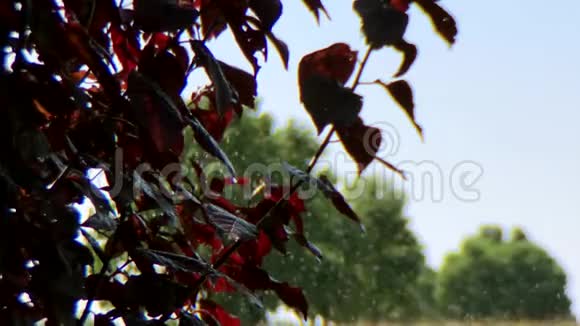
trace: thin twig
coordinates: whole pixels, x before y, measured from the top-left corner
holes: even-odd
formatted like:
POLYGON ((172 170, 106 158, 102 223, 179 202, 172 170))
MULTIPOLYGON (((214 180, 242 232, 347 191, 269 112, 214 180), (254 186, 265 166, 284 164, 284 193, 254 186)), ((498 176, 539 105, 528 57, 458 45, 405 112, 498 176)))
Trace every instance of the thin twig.
MULTIPOLYGON (((105 259, 97 277, 97 282, 93 291, 90 291, 87 297, 87 302, 80 318, 78 321, 77 325, 84 326, 90 312, 91 312, 91 308, 100 287, 107 278, 105 276, 106 272, 113 257, 110 253, 105 259)), ((110 240, 111 242, 111 247, 115 246, 118 236, 119 225, 117 228, 111 237, 107 241, 107 245, 110 240)), ((122 215, 122 219, 120 223, 124 222, 128 213, 122 215)))
POLYGON ((373 48, 369 47, 361 63, 358 71, 356 75, 352 87, 351 85, 351 90, 355 90, 359 84, 361 79, 362 73, 368 61, 373 50, 373 48))

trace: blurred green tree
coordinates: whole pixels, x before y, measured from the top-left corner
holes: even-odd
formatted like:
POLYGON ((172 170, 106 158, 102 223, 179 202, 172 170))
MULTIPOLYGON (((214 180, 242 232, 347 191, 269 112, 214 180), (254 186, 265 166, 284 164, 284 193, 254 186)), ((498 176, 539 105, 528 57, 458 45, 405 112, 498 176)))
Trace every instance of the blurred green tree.
MULTIPOLYGON (((367 232, 361 232, 358 225, 340 215, 326 198, 317 195, 306 202, 309 208, 304 219, 307 238, 324 252, 324 259, 319 263, 313 262, 316 258, 302 247, 292 242, 288 249, 288 257, 277 254, 267 256, 265 264, 272 276, 302 287, 308 297, 311 314, 338 321, 401 319, 416 318, 421 311, 432 309, 432 300, 422 295, 433 286, 426 283, 434 278, 422 280, 423 284, 419 286, 419 280, 424 270, 428 272, 421 246, 408 226, 408 222, 403 213, 405 203, 403 194, 392 189, 392 184, 381 184, 381 180, 374 180, 362 178, 344 194, 357 197, 354 209, 361 216, 367 232)), ((238 172, 243 174, 252 164, 279 164, 280 156, 294 166, 304 169, 319 146, 311 131, 291 121, 285 126, 274 129, 273 119, 267 114, 256 115, 246 114, 231 125, 222 142, 222 147, 228 154, 238 172), (254 135, 244 138, 240 135, 254 135)), ((246 324, 254 324, 264 317, 264 313, 251 306, 241 297, 222 298, 225 307, 236 312, 246 324)), ((277 307, 281 303, 271 297, 264 300, 270 309, 277 307)), ((334 178, 328 171, 324 171, 330 178, 334 178)))
POLYGON ((451 318, 496 319, 524 319, 541 320, 564 319, 570 318, 570 300, 566 294, 566 274, 556 261, 543 249, 529 240, 521 228, 513 229, 510 239, 504 239, 502 229, 497 226, 484 226, 477 235, 468 238, 463 242, 460 252, 447 255, 439 273, 435 295, 443 315, 451 318))

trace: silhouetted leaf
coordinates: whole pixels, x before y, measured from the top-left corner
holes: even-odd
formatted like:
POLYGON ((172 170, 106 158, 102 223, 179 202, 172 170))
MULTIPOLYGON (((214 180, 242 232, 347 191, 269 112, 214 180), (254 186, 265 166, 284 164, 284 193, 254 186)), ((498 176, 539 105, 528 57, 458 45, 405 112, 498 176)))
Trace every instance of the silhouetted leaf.
POLYGON ((276 282, 273 287, 275 292, 282 301, 287 305, 297 310, 301 313, 305 321, 308 316, 308 303, 303 293, 302 289, 295 287, 290 286, 287 282, 282 283, 276 282))
POLYGON ((135 70, 129 74, 128 83, 127 94, 131 102, 131 106, 139 124, 149 133, 151 140, 159 153, 173 152, 176 155, 180 155, 183 147, 183 141, 182 130, 184 123, 182 115, 173 98, 168 95, 155 81, 135 70))
POLYGON ((354 0, 353 7, 361 18, 362 22, 362 30, 366 38, 367 44, 374 48, 380 48, 386 45, 392 45, 401 41, 406 30, 408 22, 408 15, 393 7, 384 0, 354 0))
POLYGON ((374 159, 382 141, 382 136, 379 129, 372 127, 366 126, 359 117, 351 126, 343 128, 336 128, 339 137, 341 142, 348 153, 355 161, 358 165, 359 174, 361 174, 364 170, 374 159))
POLYGON ((230 265, 226 266, 225 271, 231 278, 244 285, 251 291, 263 290, 261 291, 272 290, 277 294, 280 299, 290 307, 297 310, 303 314, 304 318, 307 318, 308 305, 301 289, 289 286, 289 284, 280 282, 274 279, 264 270, 257 266, 245 263, 241 265, 230 265))
POLYGON ((325 14, 328 19, 330 19, 330 17, 328 13, 322 3, 321 0, 303 0, 304 3, 313 14, 315 15, 317 22, 319 22, 320 17, 320 11, 321 11, 325 14))
POLYGON ((158 32, 173 31, 186 28, 192 25, 199 16, 199 12, 192 7, 179 5, 186 2, 177 0, 134 0, 134 19, 137 27, 146 32, 158 32))
POLYGON ((183 123, 183 119, 179 109, 173 101, 159 86, 159 84, 140 73, 136 71, 132 71, 129 76, 128 85, 128 94, 131 98, 131 93, 136 94, 150 94, 155 95, 155 98, 159 100, 163 105, 166 110, 171 113, 172 117, 179 122, 183 123))
MULTIPOLYGON (((246 58, 252 65, 254 72, 254 76, 257 76, 260 66, 256 57, 256 53, 260 52, 265 60, 267 61, 267 51, 266 32, 254 27, 247 22, 244 22, 239 24, 229 25, 234 35, 235 40, 246 58)), ((246 20, 251 20, 249 16, 246 20)))
POLYGON ((423 11, 429 15, 434 26, 437 31, 448 43, 450 45, 454 44, 456 36, 458 32, 456 24, 455 19, 434 1, 436 0, 415 0, 415 2, 423 11))
POLYGON ((144 50, 140 54, 139 71, 142 75, 155 82, 173 101, 177 105, 179 105, 180 95, 185 87, 187 70, 190 63, 189 56, 185 48, 179 45, 171 45, 172 40, 168 40, 165 48, 157 50, 153 44, 156 38, 152 38, 148 43, 144 50))
POLYGON ((263 29, 267 31, 270 31, 281 15, 283 6, 280 0, 249 0, 249 6, 259 19, 261 21, 263 29))
POLYGON ((206 213, 210 223, 220 230, 226 238, 233 240, 241 240, 243 241, 256 238, 258 235, 258 231, 255 225, 248 222, 213 204, 204 204, 203 207, 206 213))
POLYGON ((362 108, 362 97, 354 93, 351 89, 340 85, 337 81, 331 80, 325 77, 313 76, 301 83, 300 92, 301 90, 301 100, 312 119, 316 127, 319 135, 328 124, 332 124, 336 127, 347 127, 355 122, 362 108))
POLYGON ((348 44, 342 43, 335 43, 330 46, 320 50, 316 51, 304 56, 299 63, 298 73, 299 83, 302 83, 312 76, 321 76, 338 81, 341 85, 345 84, 353 73, 357 58, 358 52, 352 50, 348 44))
POLYGON ((323 259, 323 255, 321 250, 319 248, 305 238, 304 234, 295 233, 297 234, 294 234, 294 239, 302 246, 306 248, 320 261, 323 259))
POLYGON ((404 40, 394 44, 393 47, 403 53, 403 60, 397 72, 393 77, 399 77, 403 75, 407 72, 414 62, 416 58, 418 53, 417 48, 414 44, 408 43, 404 40))
POLYGON ((218 273, 212 269, 211 265, 206 262, 199 256, 190 257, 168 252, 164 252, 156 250, 146 249, 139 249, 137 252, 147 258, 152 263, 166 267, 173 271, 192 272, 200 273, 200 272, 213 274, 218 273))
POLYGON ((164 213, 169 217, 170 225, 175 228, 179 226, 179 218, 173 206, 161 192, 158 186, 150 183, 145 180, 136 170, 133 175, 133 181, 136 188, 142 190, 146 195, 154 200, 159 206, 164 213))
POLYGON ((410 3, 413 0, 390 0, 389 2, 392 7, 397 10, 402 12, 406 12, 409 9, 410 3))
POLYGON ((312 177, 307 173, 291 165, 287 162, 282 162, 282 167, 288 172, 289 172, 291 176, 299 180, 300 182, 313 183, 315 182, 314 178, 312 177))
POLYGON ((337 190, 329 179, 325 175, 321 175, 319 178, 320 182, 325 185, 324 189, 328 189, 328 191, 324 191, 324 195, 329 199, 330 199, 336 209, 341 213, 350 219, 354 221, 360 225, 362 230, 364 230, 362 223, 358 215, 354 211, 351 207, 346 201, 341 193, 337 190))
MULTIPOLYGON (((199 122, 207 131, 210 136, 217 142, 221 142, 222 139, 226 130, 234 118, 234 114, 235 114, 233 110, 228 110, 224 115, 220 117, 211 100, 210 101, 210 106, 209 111, 201 108, 191 111, 193 116, 197 118, 199 122)), ((242 109, 240 105, 240 110, 242 109)))
POLYGON ((289 50, 287 44, 283 41, 278 38, 271 32, 267 32, 266 35, 267 37, 270 41, 275 47, 283 63, 286 70, 288 70, 289 56, 289 50))
POLYGON ((257 94, 257 84, 255 78, 249 73, 245 71, 227 64, 223 62, 218 61, 220 67, 221 67, 223 74, 229 83, 235 90, 237 92, 239 103, 249 107, 253 109, 255 106, 255 98, 257 94))
POLYGON ((310 183, 314 185, 325 194, 332 191, 333 188, 328 188, 327 184, 305 172, 293 166, 286 162, 283 162, 282 165, 292 176, 296 178, 302 182, 310 183))
POLYGON ((418 125, 415 119, 414 110, 413 92, 409 84, 404 80, 400 80, 387 84, 386 84, 379 80, 375 82, 383 87, 384 87, 395 100, 399 104, 413 124, 415 128, 419 134, 422 139, 423 135, 422 132, 422 127, 418 125))
POLYGON ((227 156, 219 146, 215 139, 213 138, 195 117, 190 117, 188 118, 196 139, 201 146, 209 153, 220 160, 227 168, 230 175, 235 176, 236 174, 235 170, 231 162, 227 156))
POLYGON ((303 57, 300 62, 298 72, 301 100, 316 126, 319 133, 330 123, 338 127, 347 127, 355 121, 362 107, 362 97, 356 94, 350 89, 343 86, 352 74, 356 60, 357 52, 351 50, 349 46, 343 43, 336 43, 324 49, 316 51, 303 57))
POLYGON ((217 111, 222 117, 230 105, 238 103, 239 99, 238 94, 235 89, 233 89, 226 77, 220 65, 211 52, 201 41, 191 41, 192 48, 195 52, 196 56, 196 61, 205 68, 207 74, 214 86, 216 98, 216 103, 217 111))

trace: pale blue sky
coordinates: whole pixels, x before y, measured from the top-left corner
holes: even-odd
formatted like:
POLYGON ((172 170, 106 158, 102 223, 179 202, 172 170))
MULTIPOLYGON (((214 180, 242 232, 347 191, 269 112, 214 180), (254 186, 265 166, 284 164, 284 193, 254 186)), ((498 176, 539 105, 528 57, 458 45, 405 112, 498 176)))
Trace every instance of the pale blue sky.
MULTIPOLYGON (((396 126, 401 139, 398 154, 390 158, 393 163, 409 160, 416 162, 427 160, 435 162, 446 175, 459 163, 467 160, 477 162, 485 171, 476 186, 482 195, 479 201, 466 203, 454 198, 445 183, 443 202, 416 200, 409 202, 408 211, 413 227, 425 245, 429 263, 438 266, 446 252, 456 249, 464 236, 474 233, 482 223, 498 223, 506 227, 522 225, 531 238, 547 248, 565 268, 569 276, 569 294, 573 297, 575 313, 580 313, 580 261, 576 247, 580 249, 580 200, 577 188, 580 183, 580 129, 577 125, 580 118, 580 1, 498 0, 475 1, 443 0, 441 4, 455 15, 460 30, 456 45, 451 49, 434 34, 428 19, 413 8, 410 12, 412 19, 406 38, 419 46, 419 57, 407 77, 414 87, 417 119, 425 129, 425 142, 421 143, 405 117, 381 89, 370 86, 359 88, 365 99, 362 115, 366 123, 388 122, 396 126)), ((359 21, 351 9, 351 2, 342 0, 324 1, 333 21, 322 19, 320 28, 299 1, 284 1, 284 14, 275 29, 276 34, 289 44, 291 52, 290 71, 284 71, 275 51, 271 49, 269 62, 262 68, 259 78, 259 92, 263 100, 263 110, 274 115, 279 123, 293 117, 312 127, 310 120, 299 102, 296 75, 297 63, 303 55, 339 41, 348 43, 362 53, 365 48, 359 29, 359 21)), ((387 49, 373 55, 362 80, 386 79, 394 73, 400 61, 399 55, 387 49)), ((219 59, 250 69, 238 50, 227 36, 209 45, 219 59)), ((341 150, 336 144, 332 150, 341 150)))

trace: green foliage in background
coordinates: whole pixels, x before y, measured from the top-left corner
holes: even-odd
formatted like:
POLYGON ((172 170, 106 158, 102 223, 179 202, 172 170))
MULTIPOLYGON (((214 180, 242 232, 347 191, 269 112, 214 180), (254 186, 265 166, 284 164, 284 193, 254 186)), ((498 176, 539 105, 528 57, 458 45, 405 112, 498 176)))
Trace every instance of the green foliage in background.
MULTIPOLYGON (((415 317, 423 307, 418 282, 419 276, 426 267, 422 250, 416 238, 407 226, 408 220, 403 217, 404 199, 401 194, 392 190, 390 184, 381 184, 371 179, 362 179, 349 189, 345 189, 345 194, 357 197, 353 208, 361 217, 366 227, 366 233, 361 232, 359 226, 338 213, 329 201, 321 196, 317 196, 307 201, 308 209, 304 219, 308 239, 323 251, 324 259, 320 262, 302 247, 292 242, 289 247, 288 258, 276 253, 267 257, 265 266, 272 276, 303 288, 309 301, 311 315, 322 315, 328 319, 336 321, 400 319, 415 317)), ((263 114, 258 117, 247 114, 231 126, 221 144, 230 157, 237 170, 242 173, 254 164, 280 164, 280 156, 294 166, 304 169, 319 146, 311 131, 291 121, 287 125, 275 130, 270 116, 263 114), (241 135, 254 135, 247 138, 241 135)), ((232 296, 223 305, 237 312, 246 324, 252 324, 264 317, 264 313, 246 303, 242 297, 232 296)), ((281 304, 271 298, 266 298, 266 304, 272 309, 281 304)))
POLYGON ((566 276, 563 270, 547 252, 529 240, 521 229, 514 229, 510 238, 505 240, 501 228, 494 226, 481 227, 480 233, 464 240, 460 252, 448 255, 438 275, 436 294, 436 298, 445 316, 451 318, 525 319, 544 320, 569 318, 571 301, 566 294, 566 276))
MULTIPOLYGON (((459 252, 448 255, 439 273, 426 265, 422 247, 409 227, 404 215, 405 197, 384 180, 362 178, 342 192, 353 197, 353 208, 362 217, 367 233, 361 233, 358 226, 338 213, 327 199, 317 196, 307 201, 308 211, 304 219, 307 238, 322 250, 325 259, 317 263, 316 257, 291 240, 287 258, 276 252, 266 258, 265 266, 275 278, 302 287, 309 301, 311 315, 338 322, 401 320, 443 320, 447 319, 494 320, 516 319, 531 320, 570 319, 570 301, 565 292, 566 276, 561 267, 540 247, 529 241, 523 230, 514 227, 507 241, 500 227, 490 226, 483 227, 478 234, 465 240, 459 252)), ((280 157, 298 168, 305 169, 318 146, 311 131, 292 121, 275 129, 273 120, 268 114, 246 114, 231 126, 221 144, 240 174, 257 164, 264 166, 280 164, 280 157)), ((240 317, 245 325, 252 325, 265 318, 265 312, 249 304, 241 295, 213 297, 240 317)), ((273 310, 281 304, 274 296, 266 295, 264 299, 268 309, 273 310)), ((243 200, 237 192, 229 192, 232 199, 243 200)), ((188 155, 195 155, 195 149, 191 147, 188 155)), ((328 171, 323 171, 332 178, 337 178, 328 171)))

